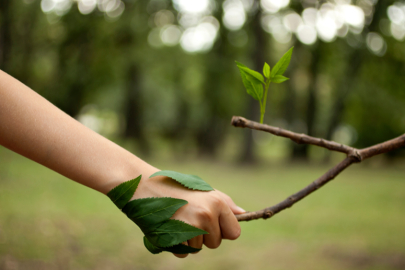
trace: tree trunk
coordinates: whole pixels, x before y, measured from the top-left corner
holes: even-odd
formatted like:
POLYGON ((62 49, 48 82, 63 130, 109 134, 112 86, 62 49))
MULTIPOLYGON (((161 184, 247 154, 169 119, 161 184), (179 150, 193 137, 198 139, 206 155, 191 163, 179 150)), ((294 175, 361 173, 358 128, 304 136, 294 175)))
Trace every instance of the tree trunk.
POLYGON ((127 89, 125 109, 126 128, 124 133, 125 137, 130 138, 135 138, 138 142, 139 148, 141 152, 144 156, 149 155, 150 151, 149 145, 144 134, 143 125, 142 123, 143 115, 142 96, 140 82, 140 77, 138 69, 134 63, 131 63, 128 69, 127 78, 127 89))
POLYGON ((12 23, 11 4, 11 0, 0 0, 0 69, 6 72, 9 72, 9 62, 11 50, 11 27, 12 23))
MULTIPOLYGON (((314 137, 315 129, 314 131, 317 109, 317 84, 316 86, 318 71, 318 67, 320 60, 319 49, 314 51, 312 54, 312 58, 309 73, 310 71, 310 85, 308 91, 307 103, 306 116, 306 120, 307 134, 314 137)), ((294 160, 308 160, 308 145, 304 144, 305 145, 294 144, 293 152, 293 156, 292 156, 294 160)))
MULTIPOLYGON (((259 1, 255 1, 255 5, 257 5, 258 9, 251 23, 252 24, 253 42, 252 61, 254 65, 253 69, 260 72, 263 66, 266 48, 266 39, 264 31, 261 24, 261 15, 262 15, 259 3, 259 1)), ((251 164, 257 162, 254 151, 253 131, 248 129, 244 130, 244 134, 242 146, 242 150, 240 158, 240 163, 251 164)), ((248 110, 246 114, 249 119, 258 119, 260 116, 260 111, 258 101, 254 100, 255 99, 249 97, 248 110)))

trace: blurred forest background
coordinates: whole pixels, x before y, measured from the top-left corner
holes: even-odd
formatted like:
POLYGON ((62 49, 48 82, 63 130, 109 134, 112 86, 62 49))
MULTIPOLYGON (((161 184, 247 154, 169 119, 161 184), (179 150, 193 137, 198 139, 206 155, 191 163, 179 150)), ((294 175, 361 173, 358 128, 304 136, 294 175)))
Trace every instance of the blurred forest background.
MULTIPOLYGON (((237 203, 248 210, 257 210, 278 202, 316 178, 343 156, 310 146, 293 144, 289 140, 230 126, 231 116, 237 115, 259 121, 259 104, 245 92, 235 60, 261 72, 265 60, 271 67, 292 45, 295 49, 286 75, 290 80, 282 84, 271 84, 264 123, 362 148, 405 134, 405 0, 84 0, 0 0, 0 68, 33 89, 80 122, 121 145, 160 168, 197 174, 233 197, 237 203), (234 166, 242 163, 256 166, 234 166)), ((152 256, 142 247, 140 232, 133 233, 134 227, 104 197, 68 181, 54 180, 64 178, 2 148, 0 152, 0 269, 190 269, 313 269, 405 269, 405 203, 404 148, 371 160, 343 174, 337 181, 273 220, 242 223, 242 238, 234 243, 226 243, 217 251, 206 250, 180 262, 169 254, 152 256)))
MULTIPOLYGON (((179 156, 194 155, 220 158, 227 154, 244 162, 256 162, 258 157, 328 160, 328 153, 306 146, 298 146, 285 140, 272 140, 272 136, 262 136, 247 130, 236 130, 229 125, 232 115, 240 115, 258 121, 259 104, 246 94, 234 61, 239 61, 260 72, 265 61, 273 65, 291 46, 295 46, 291 65, 287 72, 290 82, 271 86, 266 123, 364 148, 405 133, 405 1, 349 0, 323 1, 255 0, 198 1, 176 0, 127 1, 115 0, 1 0, 0 68, 31 87, 67 113, 98 132, 112 139, 128 138, 138 155, 145 157, 165 147, 179 156)), ((400 150, 390 155, 400 155, 400 150)))

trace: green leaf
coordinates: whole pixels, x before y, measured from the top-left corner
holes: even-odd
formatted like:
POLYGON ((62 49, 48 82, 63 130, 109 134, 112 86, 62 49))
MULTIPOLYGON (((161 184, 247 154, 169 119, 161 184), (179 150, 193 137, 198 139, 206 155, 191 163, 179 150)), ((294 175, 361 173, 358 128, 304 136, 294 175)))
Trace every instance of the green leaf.
POLYGON ((250 95, 255 99, 259 101, 263 98, 263 89, 262 82, 255 77, 250 74, 245 70, 245 66, 238 62, 236 62, 240 71, 243 83, 246 89, 248 94, 250 95))
POLYGON ((146 237, 143 238, 144 242, 144 246, 153 254, 157 254, 162 252, 164 250, 161 248, 156 246, 151 243, 150 242, 146 237))
POLYGON ((180 254, 186 254, 200 251, 201 249, 194 248, 183 244, 180 244, 170 247, 163 248, 164 251, 173 252, 171 253, 180 254))
POLYGON ((163 223, 152 231, 144 235, 150 242, 156 246, 161 247, 170 247, 181 243, 202 234, 209 234, 205 231, 178 220, 172 220, 172 219, 163 223))
POLYGON ((179 244, 171 247, 167 247, 163 248, 164 247, 158 247, 154 245, 145 237, 144 238, 144 244, 147 249, 153 254, 157 254, 163 252, 161 251, 166 251, 171 252, 177 254, 186 254, 196 252, 202 250, 200 249, 194 248, 183 244, 179 244))
POLYGON ((263 76, 260 73, 250 69, 244 65, 239 62, 235 61, 239 69, 244 71, 245 72, 249 74, 255 78, 262 83, 265 84, 263 76))
POLYGON ((132 180, 123 183, 117 186, 108 192, 107 195, 119 209, 123 208, 133 196, 136 190, 141 179, 142 174, 136 178, 132 180))
MULTIPOLYGON (((260 101, 262 97, 262 95, 260 95, 260 90, 258 91, 259 88, 258 88, 257 84, 253 83, 249 80, 248 79, 248 74, 247 74, 242 70, 240 70, 241 75, 243 83, 246 89, 248 94, 250 95, 255 99, 260 101)), ((261 84, 260 85, 261 87, 261 84)))
POLYGON ((241 71, 241 73, 243 72, 243 74, 248 82, 250 82, 250 86, 249 90, 247 87, 247 92, 255 99, 260 101, 263 97, 263 87, 261 82, 259 81, 254 77, 247 73, 243 71, 241 71))
POLYGON ((157 172, 150 176, 150 178, 154 177, 155 176, 166 176, 178 182, 184 186, 188 188, 193 190, 208 191, 214 190, 212 187, 199 177, 194 175, 189 175, 176 172, 172 171, 164 170, 165 171, 161 171, 157 172))
POLYGON ((260 73, 250 69, 246 67, 238 66, 239 69, 244 71, 248 74, 256 79, 263 84, 265 83, 264 80, 263 76, 260 73))
POLYGON ((289 65, 291 58, 291 57, 293 50, 294 47, 292 47, 286 52, 276 64, 273 68, 272 72, 271 73, 271 78, 273 78, 277 75, 283 75, 289 65))
POLYGON ((159 224, 171 218, 176 211, 181 207, 188 203, 186 200, 179 199, 167 197, 161 198, 148 198, 138 199, 128 202, 122 210, 127 216, 139 226, 144 233, 146 233, 153 229, 159 224))
POLYGON ((237 61, 235 61, 238 67, 241 66, 239 67, 243 67, 247 68, 247 66, 246 66, 241 63, 237 61))
POLYGON ((270 78, 270 66, 265 62, 263 69, 263 73, 266 78, 270 78))
POLYGON ((289 79, 290 78, 285 77, 281 75, 276 75, 275 77, 271 79, 271 82, 276 83, 281 83, 289 79))

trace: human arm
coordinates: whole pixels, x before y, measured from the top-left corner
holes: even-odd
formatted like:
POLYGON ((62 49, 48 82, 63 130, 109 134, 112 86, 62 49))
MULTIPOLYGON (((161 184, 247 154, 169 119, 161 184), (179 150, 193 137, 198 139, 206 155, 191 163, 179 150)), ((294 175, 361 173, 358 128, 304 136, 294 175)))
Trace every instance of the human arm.
POLYGON ((149 176, 159 170, 145 162, 126 150, 84 126, 60 110, 45 99, 17 80, 0 70, 0 144, 61 174, 79 183, 106 194, 114 187, 126 181, 142 175, 142 179, 133 198, 156 197, 173 197, 187 200, 188 204, 179 209, 173 217, 205 230, 210 234, 190 239, 189 244, 194 247, 200 248, 203 241, 207 247, 212 248, 219 246, 221 239, 236 239, 240 233, 240 228, 234 215, 244 212, 233 203, 231 199, 219 191, 203 192, 188 190, 166 177, 155 177, 149 180, 149 176))

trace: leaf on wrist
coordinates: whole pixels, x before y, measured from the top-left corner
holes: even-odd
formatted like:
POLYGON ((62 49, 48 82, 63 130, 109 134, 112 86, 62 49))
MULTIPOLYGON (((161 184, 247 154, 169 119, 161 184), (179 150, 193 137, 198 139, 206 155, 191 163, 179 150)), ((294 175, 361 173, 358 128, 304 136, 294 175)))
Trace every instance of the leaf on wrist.
POLYGON ((185 174, 180 173, 172 171, 164 170, 165 171, 161 171, 157 172, 150 176, 150 178, 154 177, 155 176, 165 176, 171 178, 186 187, 193 190, 206 191, 210 191, 214 190, 211 186, 199 177, 198 176, 185 174))
POLYGON ((186 200, 179 199, 167 197, 161 198, 148 198, 138 199, 128 202, 122 210, 125 214, 141 228, 144 233, 146 233, 152 229, 156 225, 165 221, 171 218, 176 211, 181 207, 188 203, 186 200))
POLYGON ((202 234, 209 234, 205 231, 200 229, 186 223, 178 220, 174 220, 170 219, 163 223, 158 227, 151 232, 144 235, 153 245, 160 247, 171 247, 181 243, 202 234))
POLYGON ((107 195, 119 209, 122 209, 129 201, 133 196, 135 192, 141 179, 142 174, 136 178, 132 180, 123 183, 117 186, 108 192, 107 195))

